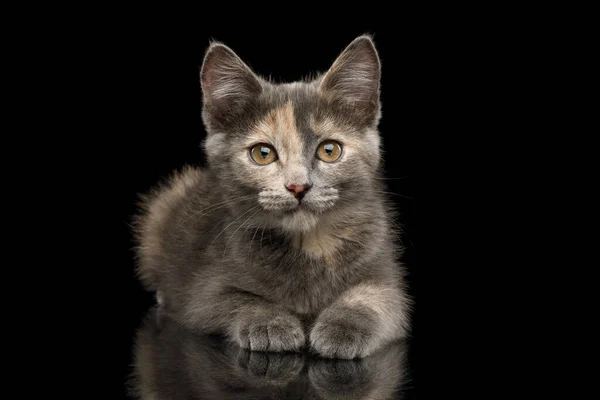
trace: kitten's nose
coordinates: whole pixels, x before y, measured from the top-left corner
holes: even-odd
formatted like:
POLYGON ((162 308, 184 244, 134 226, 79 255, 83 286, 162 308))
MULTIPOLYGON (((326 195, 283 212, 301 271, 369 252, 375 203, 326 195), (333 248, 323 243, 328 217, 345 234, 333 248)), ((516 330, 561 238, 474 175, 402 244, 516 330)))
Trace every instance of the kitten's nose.
POLYGON ((297 199, 301 200, 309 189, 310 189, 311 185, 305 184, 303 185, 287 184, 286 187, 297 199))

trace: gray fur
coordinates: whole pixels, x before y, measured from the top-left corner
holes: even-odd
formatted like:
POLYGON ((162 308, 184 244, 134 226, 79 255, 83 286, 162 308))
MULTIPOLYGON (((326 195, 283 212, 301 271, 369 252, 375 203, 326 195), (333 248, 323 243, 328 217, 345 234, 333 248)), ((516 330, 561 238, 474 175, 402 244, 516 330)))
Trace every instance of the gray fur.
POLYGON ((149 290, 158 291, 164 310, 185 326, 204 332, 222 333, 239 346, 254 350, 295 351, 307 346, 324 357, 344 358, 365 357, 408 332, 410 301, 405 292, 400 246, 395 240, 394 213, 384 194, 381 176, 381 146, 377 126, 381 115, 379 97, 380 62, 371 37, 361 35, 346 48, 325 74, 304 82, 273 84, 257 76, 225 44, 211 43, 200 74, 204 98, 203 118, 208 134, 204 143, 208 166, 204 169, 185 167, 143 199, 141 212, 135 222, 139 276, 149 290), (249 156, 250 146, 263 141, 274 146, 280 159, 269 165, 257 165, 249 156), (329 164, 314 157, 319 143, 329 138, 343 143, 342 157, 329 164), (284 186, 289 183, 312 185, 300 203, 284 186))

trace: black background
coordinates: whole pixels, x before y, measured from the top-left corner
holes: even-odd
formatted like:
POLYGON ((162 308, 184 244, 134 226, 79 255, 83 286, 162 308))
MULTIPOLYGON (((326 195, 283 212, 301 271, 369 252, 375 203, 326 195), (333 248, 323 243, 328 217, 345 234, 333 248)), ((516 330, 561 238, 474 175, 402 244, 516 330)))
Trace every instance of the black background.
POLYGON ((138 195, 184 163, 203 164, 199 145, 204 136, 200 115, 201 97, 198 72, 209 38, 225 42, 258 72, 286 82, 316 70, 326 70, 339 52, 360 33, 373 33, 382 61, 383 134, 387 177, 392 192, 401 212, 411 293, 417 299, 410 359, 414 385, 422 393, 429 388, 441 388, 462 395, 471 389, 479 398, 486 379, 501 377, 501 381, 485 389, 512 388, 505 374, 494 375, 491 368, 504 369, 501 359, 511 330, 522 331, 506 310, 513 294, 511 285, 527 270, 513 264, 523 246, 515 243, 516 233, 529 233, 513 215, 515 208, 523 209, 521 191, 513 186, 521 175, 530 187, 546 166, 530 174, 520 169, 520 155, 529 160, 554 127, 539 129, 540 122, 553 124, 558 113, 536 114, 538 103, 555 101, 554 68, 561 54, 555 51, 556 43, 571 45, 560 18, 547 18, 542 8, 423 4, 419 11, 407 6, 388 9, 357 3, 331 13, 307 5, 289 4, 290 9, 251 5, 252 14, 228 3, 229 11, 214 12, 204 3, 203 10, 175 15, 160 6, 131 9, 102 7, 91 10, 60 10, 62 19, 41 15, 45 28, 28 30, 26 23, 6 39, 22 53, 15 60, 25 76, 19 80, 7 74, 4 80, 18 84, 21 97, 32 103, 32 107, 19 123, 40 122, 39 129, 20 129, 14 135, 28 142, 24 148, 5 146, 5 156, 21 155, 17 170, 31 164, 40 168, 23 180, 34 192, 29 205, 22 196, 10 194, 27 208, 25 214, 8 215, 22 218, 34 211, 51 217, 46 224, 34 220, 13 236, 24 245, 22 272, 32 274, 27 265, 38 265, 35 275, 17 283, 23 298, 29 293, 23 283, 38 283, 43 294, 41 307, 52 323, 25 316, 36 325, 47 347, 61 354, 71 348, 76 355, 67 374, 56 380, 62 388, 87 397, 90 391, 105 392, 108 398, 119 398, 124 392, 124 380, 129 371, 133 335, 153 298, 142 290, 134 276, 130 222, 138 195), (427 236, 417 259, 416 198, 420 200, 419 231, 427 236), (30 34, 32 46, 19 46, 17 38, 30 34), (423 371, 438 375, 424 386, 423 371), (467 362, 471 350, 477 362, 467 362), (489 340, 488 333, 502 338, 489 340), (526 139, 536 146, 526 148, 526 139))
POLYGON ((95 157, 84 157, 82 167, 95 171, 92 193, 95 203, 98 230, 92 227, 97 255, 89 264, 98 264, 102 271, 96 276, 91 272, 88 282, 102 277, 108 284, 102 306, 109 322, 101 331, 112 338, 110 350, 118 356, 118 373, 113 379, 116 397, 130 371, 132 340, 141 320, 154 301, 152 294, 145 292, 135 277, 130 224, 138 197, 174 170, 186 164, 202 165, 204 161, 200 145, 205 133, 201 118, 201 98, 199 71, 204 53, 211 39, 222 41, 233 49, 258 74, 280 81, 293 81, 310 73, 326 71, 337 56, 356 36, 365 33, 372 34, 382 62, 382 118, 380 126, 385 152, 385 167, 388 189, 400 212, 399 222, 404 232, 402 240, 406 250, 404 260, 409 272, 410 293, 416 300, 410 362, 413 388, 417 380, 415 365, 419 302, 416 254, 417 243, 416 224, 416 164, 419 156, 416 140, 428 136, 426 110, 435 100, 431 71, 433 67, 428 53, 432 49, 422 47, 424 39, 414 32, 402 37, 395 28, 384 29, 382 24, 358 24, 354 27, 333 28, 324 26, 298 30, 236 29, 226 26, 215 29, 199 28, 200 24, 188 26, 140 21, 106 28, 107 38, 99 34, 95 42, 98 57, 85 65, 94 65, 82 85, 85 91, 99 94, 87 104, 95 117, 87 122, 95 157))

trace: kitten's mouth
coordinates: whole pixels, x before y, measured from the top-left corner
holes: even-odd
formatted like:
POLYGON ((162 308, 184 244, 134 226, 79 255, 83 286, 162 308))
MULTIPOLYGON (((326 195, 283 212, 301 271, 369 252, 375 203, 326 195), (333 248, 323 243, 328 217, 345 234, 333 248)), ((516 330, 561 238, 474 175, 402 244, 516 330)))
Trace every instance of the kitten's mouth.
POLYGON ((301 208, 299 204, 294 207, 290 209, 284 211, 284 214, 289 215, 294 214, 300 211, 301 208))
POLYGON ((300 201, 292 208, 284 211, 284 214, 289 215, 295 214, 296 213, 302 210, 306 210, 307 208, 302 201, 300 201))

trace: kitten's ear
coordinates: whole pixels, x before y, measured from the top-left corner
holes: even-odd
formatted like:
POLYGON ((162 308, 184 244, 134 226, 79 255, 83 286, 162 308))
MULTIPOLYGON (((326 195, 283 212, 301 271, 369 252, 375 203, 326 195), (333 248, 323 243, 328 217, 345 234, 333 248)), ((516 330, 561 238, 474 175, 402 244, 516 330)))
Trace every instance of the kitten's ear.
POLYGON ((244 62, 229 47, 216 42, 211 44, 205 55, 200 75, 204 102, 204 112, 210 123, 226 124, 229 119, 236 116, 262 89, 258 78, 244 62))
POLYGON ((355 38, 338 57, 322 79, 320 87, 323 94, 346 105, 351 107, 367 118, 376 118, 379 111, 380 63, 378 54, 372 39, 366 35, 355 38))

